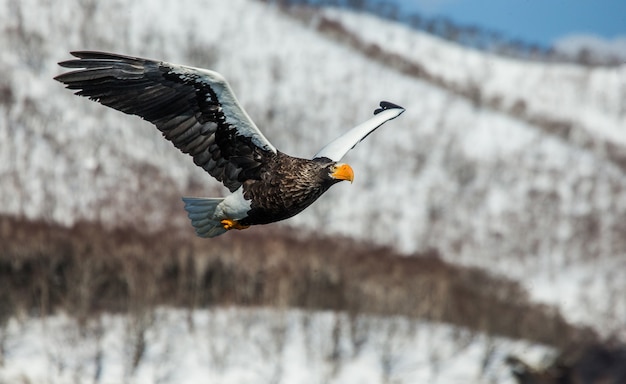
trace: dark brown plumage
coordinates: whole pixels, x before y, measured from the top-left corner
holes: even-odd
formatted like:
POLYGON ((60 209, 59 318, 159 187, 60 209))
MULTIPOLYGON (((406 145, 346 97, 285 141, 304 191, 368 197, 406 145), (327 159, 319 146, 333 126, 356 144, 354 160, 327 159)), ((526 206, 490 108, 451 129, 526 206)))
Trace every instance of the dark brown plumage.
POLYGON ((338 181, 354 179, 352 169, 347 165, 338 163, 341 157, 365 137, 383 123, 400 115, 405 110, 393 104, 383 101, 374 118, 348 132, 324 148, 311 160, 291 157, 279 151, 267 140, 241 107, 225 79, 217 72, 151 60, 108 53, 83 51, 71 53, 78 59, 61 62, 60 66, 79 69, 54 77, 79 95, 85 96, 102 104, 129 114, 137 115, 154 124, 169 141, 181 151, 190 155, 195 163, 225 185, 233 193, 225 198, 184 198, 186 209, 198 235, 211 238, 234 228, 241 229, 250 225, 270 223, 288 218, 300 212, 311 204, 338 181))
POLYGON ((330 177, 332 171, 330 167, 335 163, 328 159, 318 159, 312 160, 295 158, 279 152, 269 159, 262 172, 260 180, 249 180, 243 183, 244 197, 252 202, 250 211, 245 219, 239 220, 242 225, 266 224, 291 217, 299 213, 315 201, 334 184, 342 180, 330 177))

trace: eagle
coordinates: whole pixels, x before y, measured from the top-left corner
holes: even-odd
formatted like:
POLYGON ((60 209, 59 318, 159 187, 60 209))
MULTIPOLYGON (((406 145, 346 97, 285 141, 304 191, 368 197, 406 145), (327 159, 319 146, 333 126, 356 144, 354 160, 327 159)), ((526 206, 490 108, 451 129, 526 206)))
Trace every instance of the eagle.
POLYGON ((210 238, 220 235, 232 229, 245 229, 252 225, 266 224, 286 219, 296 215, 314 202, 333 185, 341 181, 353 181, 354 173, 349 164, 339 163, 343 156, 382 124, 404 113, 404 108, 383 100, 370 119, 346 132, 325 146, 310 159, 292 157, 276 149, 266 138, 239 103, 229 84, 223 76, 215 71, 148 59, 95 51, 77 51, 69 53, 75 58, 58 63, 63 67, 73 69, 54 78, 75 93, 127 114, 137 115, 153 124, 176 148, 192 157, 195 164, 222 183, 232 193, 226 197, 214 198, 183 197, 184 207, 198 236, 210 238))

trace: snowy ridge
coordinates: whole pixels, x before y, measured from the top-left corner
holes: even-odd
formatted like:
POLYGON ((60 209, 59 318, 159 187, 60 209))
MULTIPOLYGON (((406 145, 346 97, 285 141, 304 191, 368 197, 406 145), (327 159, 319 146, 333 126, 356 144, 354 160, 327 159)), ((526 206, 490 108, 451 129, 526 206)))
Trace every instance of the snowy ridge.
POLYGON ((594 135, 626 147, 626 101, 626 65, 604 68, 592 68, 569 64, 550 64, 519 61, 465 48, 439 38, 413 30, 401 24, 390 22, 367 14, 329 8, 322 12, 328 18, 339 21, 347 29, 354 32, 361 38, 418 63, 431 73, 455 84, 478 86, 484 98, 499 98, 502 105, 511 107, 516 103, 523 103, 523 108, 530 114, 556 118, 582 126, 594 135))
MULTIPOLYGON (((394 71, 324 37, 275 9, 254 1, 185 0, 178 3, 138 1, 130 3, 119 1, 93 3, 69 0, 60 8, 44 0, 4 1, 0 1, 1 46, 6 47, 0 60, 2 100, 0 104, 0 204, 2 212, 68 223, 81 219, 100 220, 108 224, 129 223, 148 228, 174 226, 191 232, 179 197, 183 195, 219 196, 224 190, 169 144, 149 124, 72 95, 51 78, 62 71, 55 63, 69 58, 68 51, 79 49, 107 50, 218 70, 228 79, 244 107, 274 146, 292 155, 309 157, 334 137, 370 117, 380 100, 389 100, 407 108, 400 118, 372 134, 344 159, 356 170, 354 185, 338 185, 312 207, 284 224, 370 239, 408 251, 436 248, 449 260, 483 267, 523 280, 534 296, 559 305, 570 319, 603 323, 598 326, 610 332, 624 325, 615 320, 626 317, 626 308, 617 299, 626 293, 626 236, 626 180, 622 169, 592 151, 570 144, 510 115, 482 109, 444 89, 394 71)), ((466 50, 371 17, 346 13, 340 19, 367 39, 384 38, 385 47, 408 57, 416 54, 429 69, 460 83, 470 82, 507 105, 523 100, 526 109, 574 121, 587 131, 622 148, 625 140, 624 67, 611 69, 519 63, 466 50)))
POLYGON ((552 351, 523 342, 490 337, 447 326, 400 318, 389 319, 366 316, 351 319, 347 315, 328 312, 313 313, 293 310, 287 311, 231 308, 189 312, 163 309, 133 316, 105 315, 82 326, 63 315, 52 316, 43 321, 10 322, 6 336, 8 346, 4 369, 0 369, 0 380, 4 382, 26 381, 33 384, 90 382, 139 384, 146 383, 219 383, 223 384, 248 383, 328 383, 355 384, 436 382, 441 383, 486 383, 515 384, 503 360, 511 352, 535 363, 552 351))

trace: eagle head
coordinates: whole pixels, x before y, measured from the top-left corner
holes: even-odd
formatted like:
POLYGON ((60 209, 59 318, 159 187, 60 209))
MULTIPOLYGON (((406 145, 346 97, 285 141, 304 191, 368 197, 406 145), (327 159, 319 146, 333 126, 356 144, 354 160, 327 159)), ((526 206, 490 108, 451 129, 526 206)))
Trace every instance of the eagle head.
POLYGON ((349 180, 352 184, 354 177, 354 173, 352 168, 347 164, 340 163, 336 163, 329 166, 329 177, 333 180, 338 181, 349 180))

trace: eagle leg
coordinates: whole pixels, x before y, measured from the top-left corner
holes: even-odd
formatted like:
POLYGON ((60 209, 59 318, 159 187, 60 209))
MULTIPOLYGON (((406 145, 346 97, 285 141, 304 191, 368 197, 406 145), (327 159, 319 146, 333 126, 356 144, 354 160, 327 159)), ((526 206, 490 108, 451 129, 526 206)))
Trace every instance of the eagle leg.
POLYGON ((240 230, 244 229, 249 228, 249 225, 242 225, 236 220, 227 219, 223 219, 220 223, 222 224, 223 228, 227 230, 234 229, 240 230))

